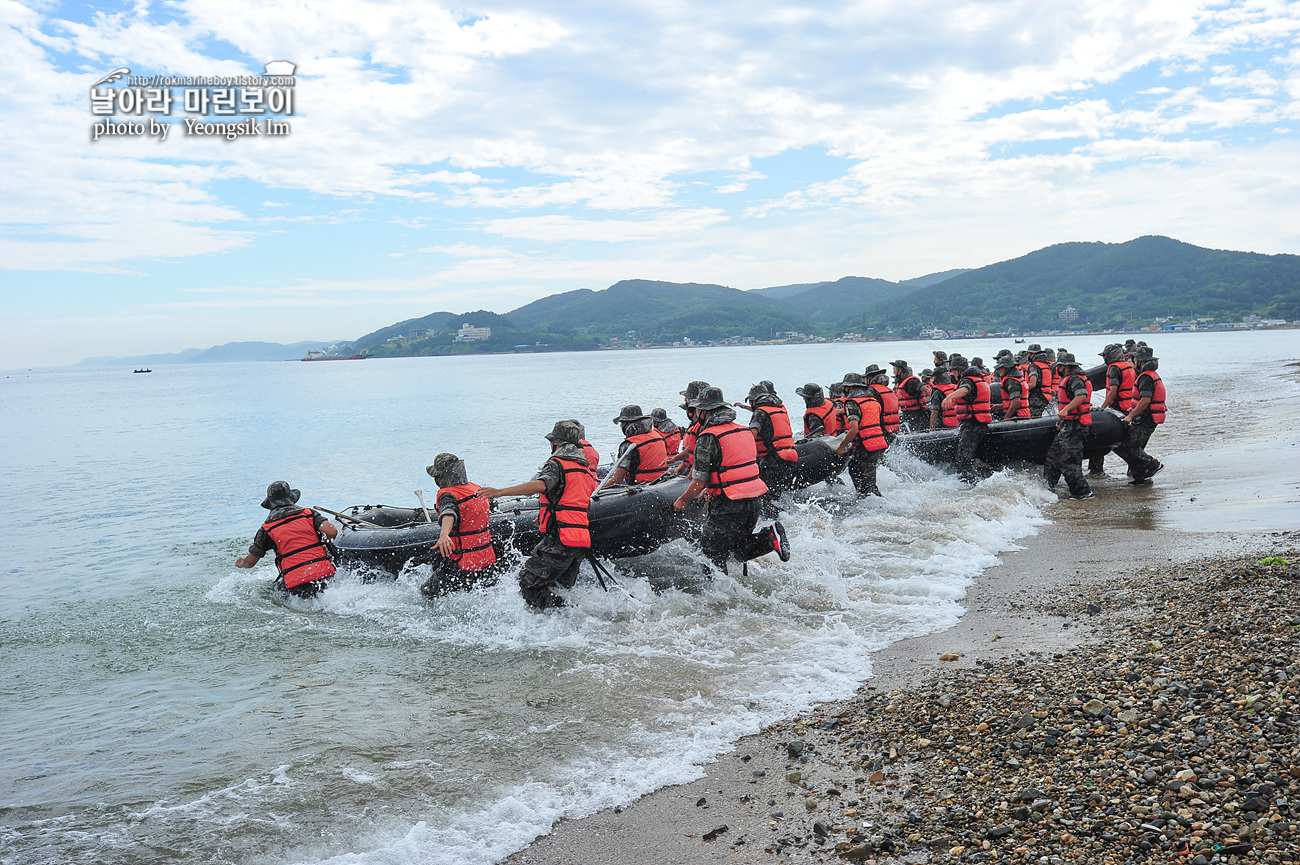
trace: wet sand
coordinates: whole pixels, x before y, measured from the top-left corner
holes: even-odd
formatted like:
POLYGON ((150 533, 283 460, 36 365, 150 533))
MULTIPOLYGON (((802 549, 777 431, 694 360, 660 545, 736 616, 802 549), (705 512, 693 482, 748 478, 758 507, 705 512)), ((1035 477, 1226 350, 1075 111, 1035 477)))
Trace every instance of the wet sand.
MULTIPOLYGON (((1167 578, 1185 580, 1188 563, 1205 563, 1193 573, 1242 556, 1262 558, 1300 542, 1298 533, 1257 530, 1245 519, 1246 531, 1179 531, 1167 529, 1184 506, 1170 491, 1128 487, 1121 475, 1096 482, 1097 498, 1078 502, 1063 500, 1047 510, 1052 522, 982 575, 966 596, 967 614, 950 630, 897 642, 872 657, 872 676, 852 700, 822 706, 739 741, 735 749, 703 767, 704 776, 693 783, 661 789, 631 804, 561 824, 507 861, 531 865, 620 865, 626 863, 766 862, 837 858, 833 843, 848 844, 843 834, 816 843, 810 828, 822 806, 799 792, 835 790, 835 816, 823 818, 838 832, 843 833, 841 813, 866 813, 882 808, 900 789, 898 778, 870 783, 871 767, 845 768, 840 759, 813 746, 797 759, 787 749, 788 742, 810 740, 839 717, 860 718, 863 704, 897 692, 901 701, 987 662, 1020 660, 1051 675, 1053 664, 1079 646, 1097 644, 1149 616, 1167 578), (802 843, 793 847, 776 844, 778 837, 801 837, 802 843), (1116 589, 1125 586, 1146 587, 1135 593, 1116 589)), ((935 861, 927 848, 903 845, 904 861, 935 861)), ((913 809, 921 807, 928 790, 915 787, 913 809)), ((1108 470, 1115 476, 1124 465, 1112 456, 1108 470)), ((853 851, 860 862, 867 854, 860 848, 853 851)))

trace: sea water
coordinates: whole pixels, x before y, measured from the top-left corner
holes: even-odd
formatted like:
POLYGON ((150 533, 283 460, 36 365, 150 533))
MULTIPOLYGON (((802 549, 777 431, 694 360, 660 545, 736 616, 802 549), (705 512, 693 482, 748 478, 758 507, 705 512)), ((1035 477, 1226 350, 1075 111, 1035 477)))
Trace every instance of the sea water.
MULTIPOLYGON (((677 541, 648 556, 614 563, 617 584, 605 593, 586 569, 565 610, 526 610, 513 581, 429 601, 417 591, 426 574, 413 568, 393 582, 368 583, 344 570, 319 599, 289 601, 272 590, 273 564, 242 572, 233 567, 265 514, 258 506, 268 482, 283 478, 303 491, 303 503, 339 509, 352 504, 416 505, 414 490, 436 487, 422 469, 442 450, 465 457, 472 481, 500 486, 527 480, 549 452, 544 436, 556 419, 579 418, 606 459, 621 438, 612 420, 624 403, 666 408, 681 423, 678 392, 692 379, 708 379, 736 401, 759 379, 771 379, 799 418, 795 387, 901 357, 923 369, 934 347, 992 359, 1001 341, 959 341, 157 367, 149 376, 123 370, 11 372, 0 388, 6 431, 0 450, 8 510, 0 639, 0 859, 6 862, 491 863, 519 849, 562 817, 577 817, 692 777, 739 737, 819 701, 848 696, 871 675, 870 654, 894 640, 951 626, 961 614, 963 593, 998 556, 1064 509, 1030 469, 1004 470, 971 489, 944 470, 893 451, 879 473, 883 497, 857 501, 850 484, 823 484, 781 500, 794 557, 785 564, 770 556, 706 581, 699 552, 677 541)), ((1295 520, 1297 394, 1294 332, 1153 337, 1170 391, 1171 418, 1149 447, 1172 466, 1134 500, 1157 528, 1195 527, 1197 486, 1244 529, 1295 520), (1242 509, 1244 470, 1260 507, 1242 509)), ((1064 339, 1088 366, 1107 338, 1064 339)))

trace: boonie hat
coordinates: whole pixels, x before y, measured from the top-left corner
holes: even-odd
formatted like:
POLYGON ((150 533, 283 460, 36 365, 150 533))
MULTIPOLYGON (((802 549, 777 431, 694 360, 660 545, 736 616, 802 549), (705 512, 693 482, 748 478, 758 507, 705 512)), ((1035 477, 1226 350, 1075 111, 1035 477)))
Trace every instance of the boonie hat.
POLYGON ((270 510, 274 508, 296 504, 301 495, 299 490, 290 488, 289 484, 284 481, 277 481, 270 484, 267 488, 266 499, 260 504, 264 508, 270 510))
POLYGON ((869 381, 879 375, 885 374, 885 370, 881 369, 878 365, 873 363, 866 368, 863 373, 863 378, 868 381, 869 381))
POLYGON ((456 481, 463 481, 465 477, 464 462, 457 455, 450 453, 441 453, 436 456, 432 465, 426 467, 426 472, 441 486, 454 486, 456 481))
POLYGON ((613 423, 618 424, 633 422, 650 418, 650 416, 643 413, 639 405, 630 404, 623 407, 619 416, 613 419, 613 423))
POLYGON ((556 422, 551 433, 544 437, 553 443, 566 443, 580 445, 582 436, 579 425, 575 420, 562 420, 556 422))
POLYGON ((822 388, 819 384, 810 382, 801 387, 795 389, 796 394, 806 399, 811 398, 824 398, 824 393, 822 388))
POLYGON ((866 387, 867 385, 862 374, 855 372, 850 372, 845 374, 843 379, 840 383, 845 389, 852 387, 866 387))
POLYGON ((706 386, 700 390, 698 397, 690 403, 690 407, 699 410, 712 410, 726 406, 721 389, 710 386, 706 386))

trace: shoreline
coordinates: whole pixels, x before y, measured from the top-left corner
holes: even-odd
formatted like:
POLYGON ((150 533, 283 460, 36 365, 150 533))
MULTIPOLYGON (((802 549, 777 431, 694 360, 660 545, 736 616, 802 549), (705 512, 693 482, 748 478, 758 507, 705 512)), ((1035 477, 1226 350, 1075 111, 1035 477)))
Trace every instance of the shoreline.
MULTIPOLYGON (((1193 575, 1241 559, 1244 550, 1256 559, 1289 547, 1294 565, 1300 533, 1153 531, 1150 526, 1135 527, 1123 500, 1062 501, 1048 510, 1052 521, 976 579, 963 602, 967 612, 949 629, 889 644, 871 657, 871 675, 848 700, 822 704, 743 739, 703 767, 703 778, 678 786, 664 787, 622 807, 562 822, 504 861, 513 865, 618 865, 653 855, 653 862, 866 861, 879 856, 843 833, 844 824, 874 810, 902 807, 898 796, 907 796, 909 810, 930 799, 930 791, 904 783, 905 774, 886 759, 845 768, 831 741, 884 700, 906 703, 955 686, 956 680, 996 666, 1017 665, 1046 674, 1083 646, 1102 644, 1117 632, 1139 627, 1160 608, 1134 595, 1162 596, 1167 587, 1199 584, 1193 575), (806 742, 803 753, 786 749, 791 742, 806 742), (819 839, 812 826, 819 819, 827 834, 819 839)), ((901 841, 884 861, 965 861, 991 855, 974 846, 973 853, 944 850, 901 841)))

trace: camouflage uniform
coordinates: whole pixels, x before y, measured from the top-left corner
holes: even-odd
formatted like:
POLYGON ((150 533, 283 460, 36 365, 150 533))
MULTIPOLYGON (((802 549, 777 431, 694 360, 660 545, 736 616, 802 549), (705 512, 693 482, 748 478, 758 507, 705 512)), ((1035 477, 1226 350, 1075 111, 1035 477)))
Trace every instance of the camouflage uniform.
MULTIPOLYGON (((741 563, 774 551, 771 531, 767 529, 754 533, 761 511, 761 497, 735 500, 719 495, 709 497, 700 541, 703 554, 722 571, 727 573, 727 561, 733 554, 741 563)), ((721 465, 722 453, 718 439, 708 431, 710 427, 734 422, 736 417, 734 409, 724 406, 711 411, 697 439, 692 477, 708 485, 711 474, 721 465)))
MULTIPOLYGON (((580 564, 589 553, 589 548, 566 547, 559 539, 557 521, 552 520, 547 532, 526 560, 519 577, 521 593, 529 606, 540 609, 563 606, 564 600, 551 590, 556 587, 572 588, 576 582, 580 564)), ((564 475, 562 466, 554 458, 561 458, 584 465, 588 465, 582 446, 570 441, 549 437, 558 446, 533 479, 544 482, 547 498, 554 502, 559 500, 564 490, 564 475)), ((579 437, 575 423, 572 431, 574 440, 579 437)), ((558 433, 564 424, 572 422, 561 422, 555 426, 558 433)))
MULTIPOLYGON (((1060 478, 1064 475, 1072 497, 1091 496, 1091 490, 1082 470, 1083 451, 1086 428, 1077 420, 1058 420, 1058 432, 1047 452, 1044 473, 1048 487, 1054 489, 1060 478)), ((1086 385, 1078 373, 1073 373, 1077 378, 1068 384, 1067 401, 1087 393, 1086 385)))

